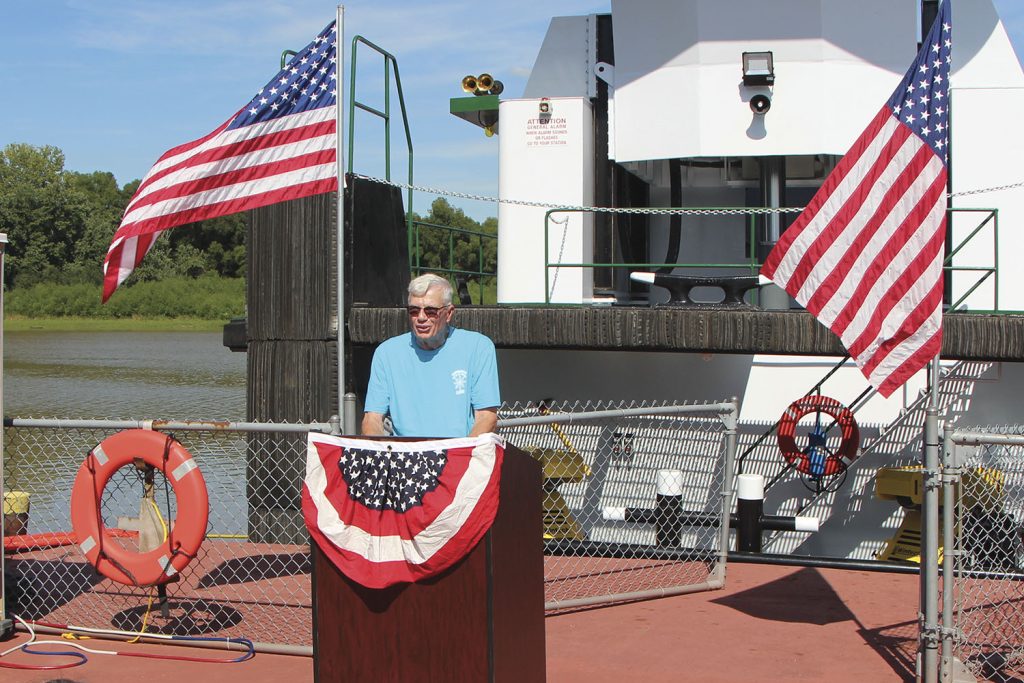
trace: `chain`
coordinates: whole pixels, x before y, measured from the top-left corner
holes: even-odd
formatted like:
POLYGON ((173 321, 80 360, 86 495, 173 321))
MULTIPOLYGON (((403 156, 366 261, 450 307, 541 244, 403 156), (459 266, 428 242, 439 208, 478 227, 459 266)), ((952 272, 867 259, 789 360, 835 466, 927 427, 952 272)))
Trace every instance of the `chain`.
POLYGON ((974 195, 1024 187, 1024 181, 1006 185, 956 192, 949 194, 950 197, 956 197, 974 195))
POLYGON ((553 218, 551 220, 558 224, 563 224, 562 239, 559 254, 552 281, 550 290, 548 294, 548 298, 549 300, 553 298, 561 263, 563 258, 568 228, 569 218, 567 215, 561 222, 553 218))
MULTIPOLYGON (((738 208, 642 208, 620 207, 600 207, 577 205, 560 205, 526 200, 506 199, 414 185, 358 174, 352 174, 355 178, 403 189, 437 195, 485 202, 552 209, 558 211, 585 212, 620 214, 673 215, 761 215, 779 213, 799 213, 804 207, 760 207, 738 208)), ((1024 181, 1005 185, 951 193, 950 198, 982 194, 1024 187, 1024 181)))
POLYGON ((737 215, 783 213, 799 213, 803 208, 776 208, 766 207, 710 209, 706 208, 638 208, 616 207, 598 207, 578 205, 563 205, 532 201, 498 198, 414 185, 358 174, 352 174, 355 178, 391 186, 396 188, 456 198, 531 207, 546 208, 558 211, 609 213, 618 214, 685 215, 737 215))

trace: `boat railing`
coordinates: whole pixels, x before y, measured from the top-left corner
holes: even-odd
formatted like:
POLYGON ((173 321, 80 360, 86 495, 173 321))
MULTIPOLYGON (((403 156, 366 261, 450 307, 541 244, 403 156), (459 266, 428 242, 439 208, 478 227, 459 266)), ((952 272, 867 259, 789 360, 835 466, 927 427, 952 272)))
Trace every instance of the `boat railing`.
POLYGON ((414 153, 408 115, 404 98, 397 59, 392 54, 360 35, 355 35, 351 43, 351 57, 349 87, 348 173, 354 173, 355 141, 355 110, 358 109, 382 120, 384 128, 384 175, 386 180, 391 181, 391 77, 393 73, 395 86, 401 112, 407 149, 407 188, 406 215, 410 253, 412 255, 413 215, 413 203, 412 186, 414 178, 414 153), (360 44, 377 53, 383 58, 383 108, 379 109, 357 99, 356 83, 358 48, 360 44))
POLYGON ((475 304, 496 303, 496 280, 497 234, 445 225, 419 220, 412 220, 413 230, 411 247, 412 269, 413 276, 429 271, 448 277, 457 286, 462 283, 468 283, 472 279, 476 293, 475 304))
MULTIPOLYGON (((767 209, 744 207, 655 207, 620 209, 604 209, 592 207, 565 207, 546 210, 544 221, 544 256, 545 304, 552 305, 553 281, 561 268, 620 269, 640 270, 667 269, 705 274, 711 271, 740 271, 752 275, 757 273, 762 265, 757 256, 757 217, 766 213, 767 209), (561 224, 563 232, 568 230, 567 219, 558 220, 560 215, 604 212, 650 215, 680 214, 701 217, 716 216, 731 217, 736 228, 735 216, 744 216, 743 231, 736 238, 746 240, 745 258, 733 261, 681 261, 673 263, 661 262, 611 261, 561 261, 561 254, 552 254, 551 244, 552 230, 561 224)), ((990 208, 953 208, 947 209, 948 223, 951 227, 947 234, 948 252, 942 264, 948 283, 945 297, 950 311, 965 312, 968 299, 991 279, 991 309, 972 307, 971 312, 1000 313, 999 294, 998 210, 990 208), (975 273, 975 278, 955 292, 952 286, 954 275, 975 273), (992 240, 991 263, 978 263, 980 252, 986 252, 982 239, 992 240), (980 214, 973 228, 962 225, 959 215, 980 214), (971 231, 955 244, 953 226, 958 232, 971 231)), ((782 209, 794 213, 800 209, 782 209)))

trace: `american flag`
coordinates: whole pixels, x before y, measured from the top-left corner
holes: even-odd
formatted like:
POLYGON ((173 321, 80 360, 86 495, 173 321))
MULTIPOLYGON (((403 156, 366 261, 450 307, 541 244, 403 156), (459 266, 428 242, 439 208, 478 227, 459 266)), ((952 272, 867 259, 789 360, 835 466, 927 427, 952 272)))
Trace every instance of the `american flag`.
POLYGON ((162 230, 289 200, 337 190, 336 143, 336 112, 337 94, 336 57, 337 33, 333 21, 307 46, 290 59, 284 68, 247 104, 209 135, 168 150, 147 173, 126 209, 104 261, 104 303, 140 263, 162 230))
POLYGON ((311 536, 323 553, 347 577, 367 587, 381 588, 400 583, 417 581, 438 574, 468 555, 491 526, 497 511, 504 442, 494 434, 453 439, 392 442, 308 434, 307 466, 302 495, 303 516, 311 536))
POLYGON ((951 0, 945 1, 910 70, 891 96, 769 255, 761 272, 784 289, 839 337, 867 380, 887 397, 940 352, 943 285, 943 249, 945 233, 951 39, 951 0))

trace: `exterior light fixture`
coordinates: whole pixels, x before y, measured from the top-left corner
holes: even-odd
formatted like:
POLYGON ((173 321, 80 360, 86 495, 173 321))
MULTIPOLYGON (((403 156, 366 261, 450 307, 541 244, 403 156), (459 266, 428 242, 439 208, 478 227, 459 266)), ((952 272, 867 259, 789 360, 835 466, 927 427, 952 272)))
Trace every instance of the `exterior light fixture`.
POLYGON ((747 86, 769 86, 774 84, 775 76, 773 62, 773 54, 770 50, 760 52, 742 52, 742 76, 743 84, 747 86))

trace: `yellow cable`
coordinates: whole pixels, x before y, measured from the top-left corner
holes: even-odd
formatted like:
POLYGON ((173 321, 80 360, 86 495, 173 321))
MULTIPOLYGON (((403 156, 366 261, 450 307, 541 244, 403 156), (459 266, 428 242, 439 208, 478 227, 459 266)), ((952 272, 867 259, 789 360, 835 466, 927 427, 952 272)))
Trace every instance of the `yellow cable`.
POLYGON ((81 635, 70 632, 62 633, 60 637, 67 640, 80 640, 91 639, 90 636, 81 635))
POLYGON ((142 635, 144 635, 153 602, 153 590, 151 589, 145 614, 144 614, 141 626, 137 634, 132 640, 125 641, 130 644, 139 642, 142 635))
MULTIPOLYGON (((149 596, 146 610, 143 617, 142 623, 137 635, 132 639, 125 642, 130 644, 139 642, 145 631, 152 609, 154 593, 152 587, 149 596)), ((160 522, 163 533, 163 540, 167 540, 168 532, 167 526, 153 498, 147 497, 156 514, 157 518, 160 522)))
POLYGON ((168 535, 168 529, 166 524, 153 498, 148 498, 151 505, 156 513, 157 517, 160 521, 163 533, 163 539, 161 540, 166 540, 168 535))

